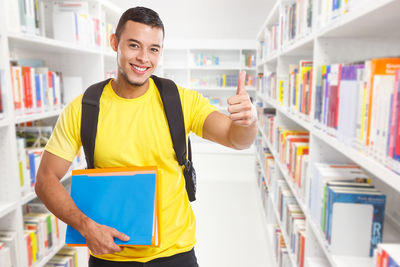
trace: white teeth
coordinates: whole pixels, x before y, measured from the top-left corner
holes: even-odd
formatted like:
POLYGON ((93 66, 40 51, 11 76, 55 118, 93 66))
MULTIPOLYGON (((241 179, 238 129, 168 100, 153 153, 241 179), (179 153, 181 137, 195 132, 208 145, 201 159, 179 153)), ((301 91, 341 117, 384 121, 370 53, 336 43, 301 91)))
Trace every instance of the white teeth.
POLYGON ((146 69, 147 68, 142 68, 132 65, 133 67, 139 71, 145 71, 146 69))

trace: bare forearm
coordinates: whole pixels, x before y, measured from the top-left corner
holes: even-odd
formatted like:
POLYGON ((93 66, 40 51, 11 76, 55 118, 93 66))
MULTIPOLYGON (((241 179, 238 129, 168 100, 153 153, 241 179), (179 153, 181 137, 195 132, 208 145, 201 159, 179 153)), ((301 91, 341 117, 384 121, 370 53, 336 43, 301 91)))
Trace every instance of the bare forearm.
POLYGON ((79 210, 68 193, 62 185, 59 180, 56 176, 48 175, 46 177, 38 175, 37 181, 35 186, 35 190, 39 198, 54 215, 63 221, 77 230, 84 236, 89 224, 93 221, 89 218, 79 210))
POLYGON ((255 138, 257 133, 257 121, 254 121, 251 125, 247 126, 242 126, 232 123, 229 132, 229 139, 234 148, 239 149, 244 149, 249 148, 254 141, 255 138))

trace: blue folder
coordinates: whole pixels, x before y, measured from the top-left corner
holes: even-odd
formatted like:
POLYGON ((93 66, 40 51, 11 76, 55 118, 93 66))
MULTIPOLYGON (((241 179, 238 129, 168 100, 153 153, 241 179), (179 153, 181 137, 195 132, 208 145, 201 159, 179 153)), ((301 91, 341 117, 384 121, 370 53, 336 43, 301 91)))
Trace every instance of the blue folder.
MULTIPOLYGON (((143 173, 131 175, 113 175, 100 173, 93 175, 73 175, 71 185, 71 196, 78 208, 85 214, 96 222, 113 228, 129 236, 130 240, 126 242, 119 239, 115 238, 115 243, 119 245, 156 245, 153 243, 155 233, 159 233, 157 227, 156 209, 156 189, 157 177, 156 173, 143 173)), ((86 245, 86 240, 78 231, 67 225, 66 239, 66 243, 73 246, 86 245)))

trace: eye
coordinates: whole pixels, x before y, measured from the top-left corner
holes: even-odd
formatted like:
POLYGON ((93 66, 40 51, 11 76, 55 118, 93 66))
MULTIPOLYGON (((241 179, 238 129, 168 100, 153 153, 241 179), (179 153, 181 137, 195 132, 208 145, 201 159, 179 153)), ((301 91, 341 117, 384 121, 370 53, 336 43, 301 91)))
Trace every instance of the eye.
POLYGON ((151 48, 151 51, 155 53, 158 53, 159 51, 159 49, 157 48, 151 48))
POLYGON ((137 48, 140 47, 136 44, 133 43, 129 45, 129 46, 133 48, 137 48))

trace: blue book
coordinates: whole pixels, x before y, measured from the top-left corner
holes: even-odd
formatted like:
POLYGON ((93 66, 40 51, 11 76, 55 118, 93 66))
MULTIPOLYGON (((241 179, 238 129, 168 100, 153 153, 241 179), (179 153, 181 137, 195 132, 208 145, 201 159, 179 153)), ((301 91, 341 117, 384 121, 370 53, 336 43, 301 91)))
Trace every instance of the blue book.
MULTIPOLYGON (((114 228, 130 237, 130 241, 123 241, 115 238, 116 245, 133 246, 159 246, 159 224, 157 186, 157 169, 153 167, 145 167, 143 168, 122 168, 103 169, 81 170, 73 171, 71 186, 71 196, 77 206, 83 213, 96 222, 114 228)), ((66 244, 73 246, 82 246, 86 245, 86 240, 78 231, 67 225, 66 240, 66 244)))
POLYGON ((36 95, 36 99, 37 107, 40 108, 42 107, 42 91, 40 79, 40 74, 35 74, 35 81, 36 95))
POLYGON ((348 189, 328 187, 327 220, 327 232, 326 234, 328 242, 336 248, 331 247, 332 252, 337 251, 345 251, 355 256, 373 256, 373 252, 378 243, 382 242, 386 196, 378 191, 371 191, 367 189, 348 189), (350 237, 355 234, 358 237, 350 237))
POLYGON ((388 262, 388 267, 400 267, 400 265, 390 256, 389 255, 388 262))

